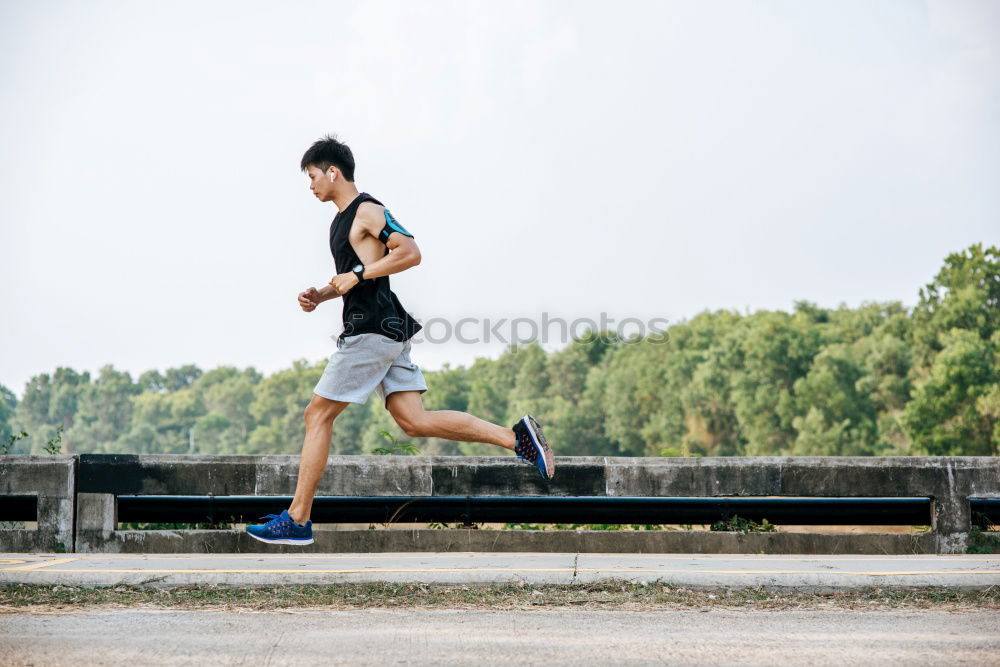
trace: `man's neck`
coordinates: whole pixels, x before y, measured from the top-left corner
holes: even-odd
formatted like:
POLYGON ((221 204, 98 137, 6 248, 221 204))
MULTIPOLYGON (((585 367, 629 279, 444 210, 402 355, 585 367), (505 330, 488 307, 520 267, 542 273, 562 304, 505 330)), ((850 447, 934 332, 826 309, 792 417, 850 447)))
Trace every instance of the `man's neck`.
POLYGON ((334 195, 334 202, 340 212, 344 211, 359 194, 357 187, 352 183, 349 188, 345 188, 343 191, 339 192, 334 195))

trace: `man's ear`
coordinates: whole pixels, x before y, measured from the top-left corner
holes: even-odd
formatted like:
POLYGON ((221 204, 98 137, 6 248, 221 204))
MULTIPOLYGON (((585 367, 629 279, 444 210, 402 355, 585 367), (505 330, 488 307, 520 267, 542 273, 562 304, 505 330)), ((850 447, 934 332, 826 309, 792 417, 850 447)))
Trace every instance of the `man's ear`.
POLYGON ((335 179, 337 174, 335 168, 331 166, 328 170, 327 172, 330 182, 333 182, 335 179))

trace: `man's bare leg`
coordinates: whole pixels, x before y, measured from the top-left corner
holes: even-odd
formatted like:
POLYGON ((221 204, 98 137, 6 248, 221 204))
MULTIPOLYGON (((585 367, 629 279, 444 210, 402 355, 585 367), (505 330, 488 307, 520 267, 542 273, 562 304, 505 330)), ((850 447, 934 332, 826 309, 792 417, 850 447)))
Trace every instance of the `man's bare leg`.
POLYGON ((420 391, 399 391, 389 395, 386 401, 386 406, 394 419, 407 435, 414 437, 436 437, 465 442, 479 442, 492 444, 514 451, 517 437, 512 429, 503 427, 462 412, 450 410, 426 411, 423 406, 420 391))
POLYGON ((298 523, 304 525, 309 518, 316 490, 328 460, 333 421, 347 407, 348 403, 326 399, 314 394, 310 403, 305 410, 306 432, 300 459, 300 465, 294 498, 288 511, 291 518, 298 523))

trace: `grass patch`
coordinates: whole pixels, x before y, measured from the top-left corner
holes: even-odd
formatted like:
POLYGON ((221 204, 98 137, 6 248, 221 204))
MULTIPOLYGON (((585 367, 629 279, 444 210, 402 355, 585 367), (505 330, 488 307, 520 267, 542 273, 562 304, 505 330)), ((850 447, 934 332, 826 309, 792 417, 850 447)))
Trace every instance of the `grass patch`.
POLYGON ((711 531, 726 532, 741 532, 745 534, 764 532, 775 532, 776 528, 765 519, 760 523, 737 516, 732 516, 712 523, 710 529, 711 531))
POLYGON ((1000 609, 1000 589, 994 587, 980 592, 937 588, 903 590, 874 588, 847 592, 823 593, 786 592, 759 588, 735 590, 694 590, 656 582, 642 585, 618 580, 593 584, 561 585, 502 584, 462 586, 380 583, 346 584, 323 586, 284 586, 245 588, 210 587, 157 589, 124 586, 92 588, 19 584, 0 586, 0 613, 37 610, 77 611, 82 607, 116 608, 225 609, 266 610, 297 608, 351 609, 384 608, 519 609, 560 607, 635 610, 689 608, 760 609, 933 609, 964 610, 1000 609))
POLYGON ((997 532, 1000 527, 991 520, 987 515, 978 512, 973 514, 972 525, 968 540, 967 553, 972 554, 993 554, 1000 553, 1000 533, 997 532))

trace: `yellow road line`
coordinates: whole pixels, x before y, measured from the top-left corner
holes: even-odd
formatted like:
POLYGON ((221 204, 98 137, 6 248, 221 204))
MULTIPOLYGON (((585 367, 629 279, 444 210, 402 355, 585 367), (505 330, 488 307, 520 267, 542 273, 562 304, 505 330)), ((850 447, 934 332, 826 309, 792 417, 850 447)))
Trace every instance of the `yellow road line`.
POLYGON ((707 570, 693 569, 677 570, 655 569, 626 569, 578 568, 576 572, 607 572, 638 573, 687 573, 710 574, 788 575, 819 574, 825 574, 837 576, 852 575, 875 576, 947 575, 1000 575, 1000 570, 960 571, 920 571, 876 572, 840 570, 798 570, 794 571, 760 570, 707 570))
POLYGON ((48 567, 78 560, 77 558, 64 558, 47 561, 44 561, 21 566, 0 568, 0 570, 7 571, 22 571, 37 570, 48 567))
MULTIPOLYGON (((474 556, 497 558, 512 557, 518 555, 510 552, 480 552, 476 554, 469 554, 469 558, 462 558, 463 554, 450 553, 437 554, 382 554, 352 553, 328 555, 292 554, 254 554, 250 553, 232 554, 212 554, 198 553, 178 555, 144 554, 118 555, 109 555, 89 554, 80 558, 84 560, 172 560, 209 559, 214 560, 223 559, 246 560, 305 560, 364 559, 368 560, 385 559, 431 559, 445 557, 467 560, 474 556)), ((576 554, 532 554, 567 559, 572 559, 576 554)))
POLYGON ((394 573, 467 572, 559 572, 572 573, 574 568, 469 568, 385 569, 378 569, 227 569, 61 569, 54 572, 91 573, 149 573, 153 574, 168 573, 258 573, 304 574, 309 573, 394 573))

